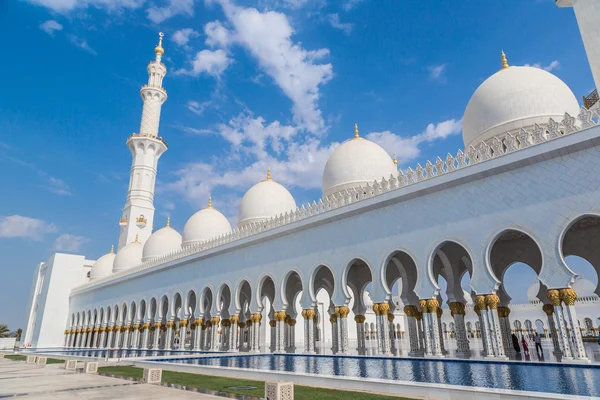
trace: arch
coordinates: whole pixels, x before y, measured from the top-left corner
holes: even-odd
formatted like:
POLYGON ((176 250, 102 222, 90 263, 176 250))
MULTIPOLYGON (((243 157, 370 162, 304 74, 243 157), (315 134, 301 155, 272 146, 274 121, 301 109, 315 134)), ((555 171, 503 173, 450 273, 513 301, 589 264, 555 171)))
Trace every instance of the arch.
POLYGON ((399 295, 405 305, 416 305, 419 299, 415 292, 417 280, 418 270, 413 257, 407 252, 403 250, 395 250, 386 259, 383 270, 384 277, 383 281, 390 296, 394 285, 400 279, 402 283, 402 290, 399 295))
POLYGON ((156 321, 158 316, 158 302, 156 298, 157 297, 152 297, 150 301, 150 308, 149 312, 148 317, 156 321))
MULTIPOLYGON (((368 263, 363 258, 356 257, 346 264, 342 274, 342 281, 341 288, 345 299, 345 304, 348 304, 350 299, 352 298, 352 294, 348 290, 349 287, 353 293, 360 302, 362 302, 362 295, 368 283, 373 282, 374 275, 372 270, 368 263)), ((341 306, 343 304, 334 304, 337 306, 341 306)))
POLYGON ((201 316, 206 319, 212 317, 211 313, 213 301, 213 294, 212 289, 209 285, 202 290, 199 303, 199 312, 201 316))
POLYGON ((248 306, 249 308, 252 298, 252 291, 250 282, 246 279, 242 279, 238 284, 236 291, 235 302, 235 309, 242 314, 240 315, 246 317, 246 313, 249 313, 248 306))
POLYGON ((231 304, 232 299, 231 293, 231 289, 229 283, 222 283, 218 290, 216 299, 217 299, 216 307, 218 315, 222 315, 224 319, 229 319, 229 308, 231 304))
POLYGON ((167 316, 169 309, 169 301, 168 297, 165 293, 161 298, 160 302, 158 305, 158 320, 162 322, 163 321, 167 318, 167 316))
POLYGON ((128 321, 134 321, 137 317, 137 305, 135 301, 132 301, 130 304, 129 310, 129 314, 127 318, 128 321))
POLYGON ((577 256, 582 258, 591 264, 596 272, 598 278, 598 282, 594 291, 600 297, 600 215, 593 213, 586 213, 575 218, 566 226, 560 234, 558 245, 561 260, 572 274, 574 279, 576 274, 569 265, 566 258, 569 256, 577 256))
POLYGON ((177 319, 181 319, 182 317, 182 312, 183 302, 181 293, 178 291, 174 293, 172 303, 171 301, 170 315, 170 319, 173 320, 177 318, 177 319))
POLYGON ((147 306, 146 301, 147 300, 143 299, 141 300, 140 301, 140 305, 138 309, 138 312, 136 317, 137 321, 144 321, 146 316, 147 316, 147 306))
POLYGON ((256 302, 258 306, 259 313, 264 307, 263 301, 263 297, 267 297, 272 305, 275 299, 275 282, 273 278, 269 274, 265 274, 259 279, 257 288, 256 292, 257 296, 256 298, 256 302))
POLYGON ((330 297, 334 297, 333 296, 335 285, 335 280, 334 275, 332 269, 328 265, 324 264, 320 264, 313 270, 310 276, 309 287, 309 294, 314 306, 316 302, 316 295, 318 291, 322 288, 326 290, 330 297))
POLYGON ((462 285, 463 278, 468 272, 469 278, 473 276, 473 259, 468 249, 459 242, 452 240, 445 240, 439 244, 429 258, 428 268, 430 276, 432 276, 437 287, 440 288, 440 279, 443 278, 446 283, 446 295, 448 304, 452 302, 459 302, 464 304, 467 302, 464 294, 465 290, 462 285))
POLYGON ((186 296, 184 310, 185 308, 185 313, 186 317, 190 318, 194 318, 194 317, 196 313, 198 298, 197 300, 196 290, 193 288, 188 291, 188 292, 186 296))

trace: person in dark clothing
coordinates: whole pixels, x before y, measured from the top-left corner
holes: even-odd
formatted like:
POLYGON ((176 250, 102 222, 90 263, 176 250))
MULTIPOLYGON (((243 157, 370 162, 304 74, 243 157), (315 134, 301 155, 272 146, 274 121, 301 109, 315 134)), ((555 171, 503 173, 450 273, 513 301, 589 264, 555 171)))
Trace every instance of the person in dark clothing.
POLYGON ((512 341, 514 350, 518 353, 522 352, 521 351, 519 344, 519 342, 517 337, 513 332, 512 334, 512 341))
POLYGON ((543 358, 543 350, 541 344, 541 338, 538 332, 535 336, 534 339, 536 348, 536 352, 538 356, 538 358, 543 358))

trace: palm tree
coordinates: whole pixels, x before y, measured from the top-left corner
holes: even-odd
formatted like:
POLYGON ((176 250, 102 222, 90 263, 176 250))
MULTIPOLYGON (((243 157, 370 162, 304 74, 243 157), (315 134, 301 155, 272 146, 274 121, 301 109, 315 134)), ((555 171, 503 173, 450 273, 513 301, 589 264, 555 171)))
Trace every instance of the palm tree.
POLYGON ((0 338, 5 338, 9 337, 10 331, 7 324, 0 324, 0 338))
POLYGON ((21 339, 22 333, 22 328, 18 328, 14 333, 17 340, 19 341, 21 339))

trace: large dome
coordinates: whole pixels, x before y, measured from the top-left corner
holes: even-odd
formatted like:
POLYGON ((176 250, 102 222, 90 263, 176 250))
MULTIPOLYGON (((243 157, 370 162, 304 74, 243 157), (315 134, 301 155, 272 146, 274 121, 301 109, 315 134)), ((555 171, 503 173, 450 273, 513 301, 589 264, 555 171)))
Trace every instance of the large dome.
POLYGON ((396 176, 398 172, 397 168, 394 162, 387 152, 377 144, 358 136, 358 130, 355 125, 355 137, 339 146, 328 159, 323 173, 322 182, 323 197, 350 188, 372 184, 375 180, 379 181, 383 178, 389 179, 390 175, 396 176))
POLYGON ((192 215, 184 226, 183 235, 183 247, 203 242, 221 235, 226 234, 232 231, 231 225, 226 217, 212 206, 212 201, 209 197, 209 202, 208 206, 192 215))
POLYGON ((164 255, 181 249, 182 241, 182 236, 174 229, 170 227, 170 219, 168 219, 166 226, 154 232, 146 242, 143 249, 142 262, 154 259, 164 255))
POLYGON ((596 286, 591 281, 586 279, 581 276, 579 276, 572 285, 572 289, 573 288, 577 294, 578 298, 589 297, 599 297, 595 292, 596 286))
POLYGON ((108 276, 113 272, 113 265, 115 257, 114 249, 112 247, 110 252, 100 257, 93 265, 90 272, 90 280, 93 280, 108 276))
POLYGON ((138 240, 136 235, 136 240, 126 245, 120 249, 114 259, 113 268, 113 273, 115 273, 131 268, 135 267, 140 265, 142 258, 143 250, 143 246, 138 240))
POLYGON ((463 119, 463 139, 466 149, 471 145, 476 145, 482 141, 490 141, 494 136, 508 132, 516 132, 521 128, 530 129, 535 123, 546 126, 550 117, 558 122, 562 120, 566 111, 575 117, 579 112, 579 104, 574 94, 564 82, 554 75, 540 68, 521 66, 514 66, 508 67, 504 59, 504 67, 482 83, 472 96, 466 108, 463 119))
POLYGON ((296 209, 297 207, 294 199, 287 189, 270 178, 270 172, 268 172, 266 179, 256 184, 247 191, 241 200, 238 211, 238 228, 254 222, 260 222, 296 209))

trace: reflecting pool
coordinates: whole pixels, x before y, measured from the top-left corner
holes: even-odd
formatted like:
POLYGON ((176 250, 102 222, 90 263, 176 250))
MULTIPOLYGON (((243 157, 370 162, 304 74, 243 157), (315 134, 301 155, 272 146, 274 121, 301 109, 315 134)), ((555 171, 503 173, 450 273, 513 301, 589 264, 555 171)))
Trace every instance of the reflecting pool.
POLYGON ((26 350, 26 352, 60 355, 65 356, 76 356, 96 358, 114 358, 137 357, 144 357, 167 356, 171 355, 175 356, 186 355, 193 355, 210 354, 215 352, 192 351, 180 350, 148 350, 126 349, 62 349, 52 348, 47 350, 43 349, 26 350))
POLYGON ((234 356, 187 358, 157 359, 151 361, 209 366, 264 370, 353 377, 358 378, 371 378, 418 382, 541 392, 575 395, 600 396, 600 366, 565 366, 530 363, 508 363, 453 360, 427 360, 380 358, 291 355, 239 355, 234 356))

